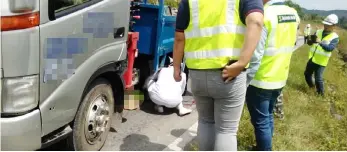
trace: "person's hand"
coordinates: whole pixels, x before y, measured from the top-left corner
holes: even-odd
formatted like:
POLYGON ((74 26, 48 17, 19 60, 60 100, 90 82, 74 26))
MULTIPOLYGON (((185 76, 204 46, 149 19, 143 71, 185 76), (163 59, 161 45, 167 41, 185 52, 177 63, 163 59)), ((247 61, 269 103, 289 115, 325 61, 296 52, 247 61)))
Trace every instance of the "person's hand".
POLYGON ((316 43, 321 43, 321 41, 318 37, 316 40, 316 43))
POLYGON ((225 67, 222 72, 222 77, 227 80, 225 82, 227 83, 228 82, 239 75, 244 69, 245 67, 245 65, 240 63, 241 62, 236 62, 230 65, 225 67))
POLYGON ((174 75, 173 76, 176 82, 180 82, 182 78, 181 75, 181 71, 179 70, 174 70, 174 75))

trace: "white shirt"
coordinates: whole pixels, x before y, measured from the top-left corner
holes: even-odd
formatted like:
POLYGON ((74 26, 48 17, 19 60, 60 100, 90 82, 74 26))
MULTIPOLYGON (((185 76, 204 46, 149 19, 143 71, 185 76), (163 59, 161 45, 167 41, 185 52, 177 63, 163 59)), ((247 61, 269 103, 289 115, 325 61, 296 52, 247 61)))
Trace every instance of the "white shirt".
POLYGON ((164 106, 169 108, 173 108, 177 106, 181 103, 183 99, 182 95, 185 89, 186 83, 186 75, 182 71, 181 76, 182 78, 180 82, 176 82, 173 77, 174 69, 172 66, 163 68, 159 71, 157 82, 154 82, 154 80, 150 80, 148 84, 148 92, 150 97, 152 101, 158 105, 164 106))

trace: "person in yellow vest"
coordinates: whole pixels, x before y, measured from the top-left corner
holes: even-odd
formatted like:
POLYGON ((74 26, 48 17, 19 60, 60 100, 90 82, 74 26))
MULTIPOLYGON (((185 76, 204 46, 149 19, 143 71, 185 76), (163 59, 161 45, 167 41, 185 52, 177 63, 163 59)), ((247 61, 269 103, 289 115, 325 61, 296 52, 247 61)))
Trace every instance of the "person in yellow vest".
POLYGON ((305 29, 304 30, 304 44, 307 44, 308 37, 311 35, 311 25, 309 24, 307 24, 305 29))
POLYGON ((261 39, 258 45, 254 58, 250 64, 249 75, 252 79, 249 79, 249 87, 247 88, 246 99, 247 105, 251 118, 251 122, 255 131, 256 145, 252 150, 263 151, 272 151, 272 139, 274 127, 274 119, 273 115, 274 107, 286 83, 288 76, 291 57, 294 50, 297 32, 297 28, 300 22, 300 19, 296 10, 284 4, 284 0, 263 0, 264 4, 264 26, 261 39), (259 60, 260 60, 260 65, 257 65, 259 60), (252 73, 256 73, 253 78, 252 73))
POLYGON ((308 61, 304 75, 307 83, 310 88, 314 88, 314 86, 316 85, 317 94, 324 95, 324 90, 323 73, 326 66, 327 66, 333 50, 337 47, 339 40, 339 36, 334 31, 336 24, 338 24, 338 16, 334 14, 330 14, 332 15, 327 16, 322 23, 324 24, 324 29, 318 30, 317 30, 315 34, 316 38, 312 39, 313 42, 309 42, 309 46, 313 43, 309 52, 309 61, 308 61), (315 79, 315 85, 312 80, 312 76, 314 73, 315 79))
POLYGON ((260 0, 219 0, 215 1, 209 0, 181 0, 176 21, 176 29, 173 56, 174 68, 174 77, 177 82, 181 81, 180 66, 184 56, 185 63, 189 70, 189 76, 191 79, 191 88, 197 106, 198 116, 198 132, 199 150, 204 151, 206 150, 211 151, 215 150, 232 151, 237 151, 237 131, 245 100, 246 86, 246 74, 245 70, 260 38, 261 30, 263 26, 263 2, 260 0))

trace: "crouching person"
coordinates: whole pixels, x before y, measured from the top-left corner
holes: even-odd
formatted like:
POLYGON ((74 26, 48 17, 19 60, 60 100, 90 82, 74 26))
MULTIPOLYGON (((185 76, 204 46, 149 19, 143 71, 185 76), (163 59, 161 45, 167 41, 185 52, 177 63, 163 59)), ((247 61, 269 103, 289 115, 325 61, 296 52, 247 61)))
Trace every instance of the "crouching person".
POLYGON ((156 104, 155 109, 160 113, 164 112, 164 108, 162 107, 173 108, 177 108, 178 110, 179 115, 182 116, 188 114, 192 112, 191 110, 184 107, 182 102, 183 100, 182 94, 184 93, 186 85, 186 77, 184 72, 180 73, 182 74, 182 79, 180 82, 176 82, 172 76, 174 72, 174 68, 171 66, 167 67, 165 67, 160 69, 154 74, 146 80, 145 87, 147 88, 150 99, 156 104))

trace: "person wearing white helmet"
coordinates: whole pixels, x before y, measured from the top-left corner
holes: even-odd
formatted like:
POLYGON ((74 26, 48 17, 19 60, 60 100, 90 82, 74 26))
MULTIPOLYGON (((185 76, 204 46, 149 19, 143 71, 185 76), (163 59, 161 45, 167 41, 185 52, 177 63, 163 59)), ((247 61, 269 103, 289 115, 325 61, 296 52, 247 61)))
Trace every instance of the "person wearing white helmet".
POLYGON ((307 44, 308 37, 311 35, 311 25, 309 24, 307 24, 305 29, 304 30, 304 43, 307 44))
POLYGON ((323 73, 325 68, 328 64, 330 56, 331 56, 332 52, 337 46, 339 42, 339 37, 336 32, 333 31, 338 23, 338 16, 334 14, 330 14, 332 15, 327 16, 322 23, 324 24, 324 29, 318 30, 316 32, 311 38, 308 43, 311 47, 310 51, 309 52, 309 61, 308 61, 304 75, 307 83, 310 88, 314 88, 315 85, 316 87, 317 93, 323 96, 324 94, 324 90, 323 73), (315 77, 315 83, 313 83, 312 78, 313 73, 315 77))

